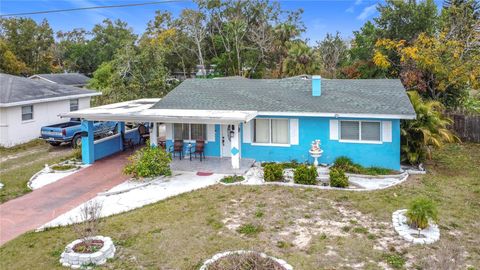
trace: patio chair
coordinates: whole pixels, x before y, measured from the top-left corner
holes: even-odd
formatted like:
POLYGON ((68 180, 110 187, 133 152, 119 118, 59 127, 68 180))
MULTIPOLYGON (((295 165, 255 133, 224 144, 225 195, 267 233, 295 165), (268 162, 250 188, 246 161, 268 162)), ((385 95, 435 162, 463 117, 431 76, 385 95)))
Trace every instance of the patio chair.
POLYGON ((195 144, 195 148, 193 152, 191 150, 190 155, 190 160, 192 159, 192 155, 196 156, 194 157, 196 158, 198 154, 201 162, 204 158, 205 159, 204 149, 205 145, 205 141, 201 140, 203 141, 198 140, 195 144))
POLYGON ((123 151, 127 150, 128 149, 134 149, 134 143, 132 139, 126 139, 125 137, 125 133, 123 132, 121 132, 121 138, 123 146, 123 151))
POLYGON ((150 134, 145 125, 141 124, 138 126, 138 130, 140 139, 139 144, 143 144, 144 143, 150 138, 150 134))
POLYGON ((184 146, 183 140, 175 140, 173 146, 172 144, 169 148, 169 152, 172 153, 172 156, 175 157, 175 153, 179 153, 179 156, 180 160, 182 159, 183 155, 183 144, 184 146))

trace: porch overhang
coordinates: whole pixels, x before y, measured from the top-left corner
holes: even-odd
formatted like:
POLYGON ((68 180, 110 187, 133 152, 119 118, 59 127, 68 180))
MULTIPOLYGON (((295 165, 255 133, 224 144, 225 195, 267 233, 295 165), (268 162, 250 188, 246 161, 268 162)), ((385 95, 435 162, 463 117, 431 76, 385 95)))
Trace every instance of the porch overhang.
POLYGON ((150 122, 173 123, 190 123, 213 124, 222 124, 243 123, 248 122, 258 115, 257 111, 218 110, 194 110, 172 109, 149 109, 160 99, 141 99, 131 101, 112 104, 60 114, 60 117, 67 118, 79 118, 92 121, 114 121, 137 122, 150 122))

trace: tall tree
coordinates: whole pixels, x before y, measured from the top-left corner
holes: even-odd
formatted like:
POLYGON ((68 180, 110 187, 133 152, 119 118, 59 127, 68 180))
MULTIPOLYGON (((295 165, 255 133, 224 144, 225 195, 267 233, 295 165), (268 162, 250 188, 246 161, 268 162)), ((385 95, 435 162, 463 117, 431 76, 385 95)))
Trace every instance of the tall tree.
POLYGON ((7 18, 5 19, 0 19, 0 37, 5 43, 9 50, 21 61, 27 65, 29 73, 48 73, 55 69, 53 65, 53 57, 52 46, 54 43, 53 32, 47 20, 43 20, 39 25, 33 19, 27 18, 7 18))
POLYGON ((94 26, 92 30, 92 38, 90 42, 91 49, 95 52, 95 67, 106 61, 111 61, 114 57, 118 50, 130 45, 131 45, 136 41, 137 37, 133 32, 133 29, 129 28, 127 23, 120 20, 111 21, 110 19, 105 19, 102 23, 94 26))
POLYGON ((320 62, 314 50, 307 45, 304 41, 294 41, 288 44, 289 47, 287 57, 283 63, 284 67, 283 66, 284 73, 288 76, 293 76, 305 74, 317 74, 320 70, 320 62))
POLYGON ((27 73, 27 68, 25 64, 25 63, 18 59, 15 55, 8 47, 2 39, 0 39, 0 72, 5 73, 16 75, 27 73))
POLYGON ((345 42, 341 38, 339 32, 334 35, 327 33, 325 38, 321 42, 317 42, 317 47, 319 51, 322 61, 323 68, 325 73, 326 77, 331 78, 336 78, 337 74, 337 71, 339 67, 339 63, 346 57, 346 46, 345 42))
POLYGON ((379 4, 378 9, 380 16, 374 19, 380 30, 382 38, 395 39, 402 39, 411 42, 421 33, 425 33, 432 36, 435 32, 438 21, 437 11, 437 7, 433 0, 427 0, 423 1, 411 0, 402 1, 392 0, 386 0, 385 4, 379 4))

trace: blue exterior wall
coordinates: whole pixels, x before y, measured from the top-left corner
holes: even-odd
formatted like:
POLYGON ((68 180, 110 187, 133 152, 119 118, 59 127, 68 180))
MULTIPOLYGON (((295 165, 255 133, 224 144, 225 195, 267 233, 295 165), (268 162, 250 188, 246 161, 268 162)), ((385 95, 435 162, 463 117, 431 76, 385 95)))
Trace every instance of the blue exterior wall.
MULTIPOLYGON (((95 161, 119 152, 123 151, 123 145, 120 134, 123 131, 125 131, 125 125, 123 122, 119 122, 117 131, 118 133, 112 136, 101 139, 97 141, 94 141, 93 130, 94 130, 92 121, 87 121, 83 120, 81 125, 82 131, 86 131, 88 134, 88 136, 82 138, 82 162, 86 164, 91 164, 95 161)), ((129 131, 125 132, 125 139, 131 139, 135 144, 139 144, 140 140, 140 136, 137 130, 136 129, 129 131)))
MULTIPOLYGON (((215 127, 215 141, 207 141, 205 145, 205 156, 216 157, 220 157, 221 146, 220 133, 221 133, 220 129, 220 125, 216 124, 215 127)), ((166 146, 167 152, 172 146, 173 148, 173 140, 166 140, 166 146)), ((186 141, 184 143, 184 152, 188 151, 187 150, 188 144, 191 143, 194 147, 195 143, 194 141, 190 142, 186 141)))
MULTIPOLYGON (((400 169, 400 121, 397 119, 384 119, 392 122, 392 142, 384 142, 380 144, 339 142, 338 140, 330 140, 330 130, 329 120, 332 118, 310 117, 269 117, 268 118, 294 118, 299 119, 299 144, 288 146, 261 146, 243 142, 243 136, 241 137, 242 141, 241 148, 242 146, 241 154, 243 158, 251 158, 260 161, 275 161, 279 162, 295 160, 299 162, 314 162, 308 152, 312 141, 316 139, 321 139, 321 147, 324 151, 322 157, 318 159, 320 163, 332 164, 338 156, 348 156, 355 162, 365 166, 378 166, 397 170, 400 169)), ((382 121, 382 119, 358 119, 338 118, 334 120, 369 120, 382 121)))

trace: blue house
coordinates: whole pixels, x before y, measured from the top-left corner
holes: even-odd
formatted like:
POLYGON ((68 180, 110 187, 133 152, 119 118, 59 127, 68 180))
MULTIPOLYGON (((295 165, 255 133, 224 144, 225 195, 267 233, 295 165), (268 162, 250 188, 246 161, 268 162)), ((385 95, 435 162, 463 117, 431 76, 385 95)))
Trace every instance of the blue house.
MULTIPOLYGON (((79 117, 84 119, 85 131, 89 132, 89 121, 98 120, 139 121, 152 123, 151 138, 152 145, 157 145, 158 125, 165 125, 167 150, 176 139, 193 145, 197 141, 205 141, 205 154, 210 157, 231 158, 233 168, 238 168, 242 157, 259 161, 285 161, 312 162, 309 152, 312 141, 321 140, 322 155, 319 159, 320 163, 331 164, 338 156, 348 156, 355 162, 365 166, 377 166, 398 170, 400 166, 400 119, 414 119, 416 115, 403 86, 398 79, 373 79, 357 80, 323 79, 318 76, 300 76, 283 79, 255 79, 233 78, 207 79, 187 79, 160 100, 141 100, 123 104, 120 111, 113 105, 110 109, 94 108, 70 113, 64 117, 79 117)), ((93 143, 93 138, 85 137, 84 152, 88 156, 83 160, 89 164, 99 158, 95 155, 97 144, 93 143)))

